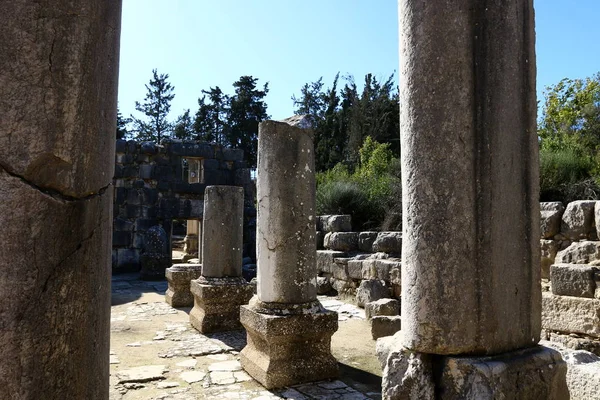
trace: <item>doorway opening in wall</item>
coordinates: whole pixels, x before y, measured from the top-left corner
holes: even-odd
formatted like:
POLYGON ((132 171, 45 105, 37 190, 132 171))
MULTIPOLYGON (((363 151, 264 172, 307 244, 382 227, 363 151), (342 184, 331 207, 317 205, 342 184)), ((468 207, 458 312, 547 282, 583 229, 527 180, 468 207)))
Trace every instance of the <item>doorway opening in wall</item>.
POLYGON ((173 263, 183 262, 184 248, 184 242, 186 234, 187 221, 183 219, 175 219, 172 221, 171 236, 171 247, 173 263))

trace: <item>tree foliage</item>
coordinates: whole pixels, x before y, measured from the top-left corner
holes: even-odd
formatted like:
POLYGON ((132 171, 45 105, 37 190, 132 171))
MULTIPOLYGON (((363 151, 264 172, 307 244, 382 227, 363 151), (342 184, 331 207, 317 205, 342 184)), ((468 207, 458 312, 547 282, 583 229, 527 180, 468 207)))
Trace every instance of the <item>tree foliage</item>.
POLYGON ((140 140, 160 142, 163 138, 167 138, 171 135, 173 126, 168 120, 168 116, 170 109, 170 103, 176 95, 173 93, 174 87, 168 82, 169 74, 160 74, 154 68, 153 75, 148 84, 145 85, 147 91, 143 104, 136 101, 135 106, 136 110, 142 113, 145 117, 142 119, 131 116, 134 127, 133 131, 136 135, 136 139, 140 140))
POLYGON ((177 139, 186 140, 192 139, 194 135, 194 124, 192 119, 190 115, 190 109, 186 109, 183 114, 178 117, 174 125, 173 132, 173 137, 177 139))
POLYGON ((318 171, 323 171, 331 168, 339 162, 343 162, 351 168, 355 168, 359 162, 359 150, 365 139, 369 136, 380 143, 388 143, 393 154, 399 155, 399 99, 393 75, 381 83, 371 74, 366 74, 363 88, 360 93, 352 75, 344 77, 345 85, 339 90, 339 73, 330 87, 325 89, 321 78, 314 82, 305 84, 301 89, 299 97, 292 96, 296 114, 306 114, 310 116, 315 126, 315 140, 316 166, 318 171))
POLYGON ((547 87, 544 96, 544 102, 538 132, 541 139, 542 147, 546 149, 559 150, 569 149, 581 155, 595 156, 600 147, 600 73, 595 76, 583 79, 563 79, 558 84, 547 87))
POLYGON ((116 134, 116 139, 124 139, 128 137, 129 135, 129 131, 127 127, 127 125, 131 122, 131 118, 124 118, 119 109, 117 109, 117 113, 116 134))

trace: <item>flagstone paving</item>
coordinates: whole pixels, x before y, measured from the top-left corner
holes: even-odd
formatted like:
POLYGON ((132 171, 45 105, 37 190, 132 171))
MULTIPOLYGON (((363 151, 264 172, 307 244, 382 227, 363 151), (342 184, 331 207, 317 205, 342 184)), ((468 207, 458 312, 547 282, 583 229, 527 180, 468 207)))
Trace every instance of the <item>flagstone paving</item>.
POLYGON ((240 366, 239 353, 246 343, 245 331, 237 331, 204 335, 196 331, 189 323, 189 308, 175 309, 164 302, 164 293, 167 287, 166 281, 148 282, 137 280, 137 274, 115 275, 112 280, 110 379, 110 400, 227 399, 267 400, 272 399, 326 399, 380 399, 381 371, 375 355, 375 343, 370 337, 370 329, 363 310, 331 297, 320 297, 323 306, 338 313, 340 330, 332 337, 332 351, 340 366, 340 376, 338 380, 318 382, 274 390, 267 390, 249 376, 240 366))

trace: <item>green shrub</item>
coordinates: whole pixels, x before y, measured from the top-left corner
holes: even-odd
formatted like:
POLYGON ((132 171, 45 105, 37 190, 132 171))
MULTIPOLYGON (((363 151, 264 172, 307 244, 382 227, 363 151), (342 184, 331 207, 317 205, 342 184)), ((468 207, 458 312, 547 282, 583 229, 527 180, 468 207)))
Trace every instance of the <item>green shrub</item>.
POLYGON ((375 222, 372 216, 373 209, 373 205, 364 191, 356 182, 333 181, 318 186, 316 194, 316 206, 318 215, 335 214, 348 214, 352 215, 352 222, 354 231, 367 227, 375 222))
POLYGON ((582 156, 575 151, 570 149, 555 150, 549 149, 541 149, 540 154, 540 201, 561 201, 565 203, 576 200, 597 199, 600 192, 600 188, 595 180, 592 176, 592 172, 594 168, 594 162, 588 157, 582 156))

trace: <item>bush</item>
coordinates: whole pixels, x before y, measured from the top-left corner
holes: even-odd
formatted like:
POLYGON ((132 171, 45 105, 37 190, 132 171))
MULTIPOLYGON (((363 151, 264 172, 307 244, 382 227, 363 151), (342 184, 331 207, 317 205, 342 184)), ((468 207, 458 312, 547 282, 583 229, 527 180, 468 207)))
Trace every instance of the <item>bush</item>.
POLYGON ((594 162, 588 157, 582 156, 573 150, 567 149, 557 150, 545 149, 541 149, 540 154, 540 201, 561 201, 565 204, 575 200, 599 199, 600 189, 596 180, 592 177, 592 172, 594 168, 594 162))
POLYGON ((373 207, 365 192, 357 183, 345 181, 331 181, 318 186, 316 194, 316 210, 318 215, 333 214, 350 214, 352 217, 352 224, 354 230, 367 227, 374 222, 371 215, 373 207))
POLYGON ((360 151, 360 163, 352 174, 344 164, 338 164, 332 169, 317 174, 317 213, 322 214, 333 214, 342 213, 352 215, 354 230, 380 229, 397 229, 401 224, 401 204, 400 173, 399 162, 394 158, 388 144, 381 144, 367 137, 360 151))

